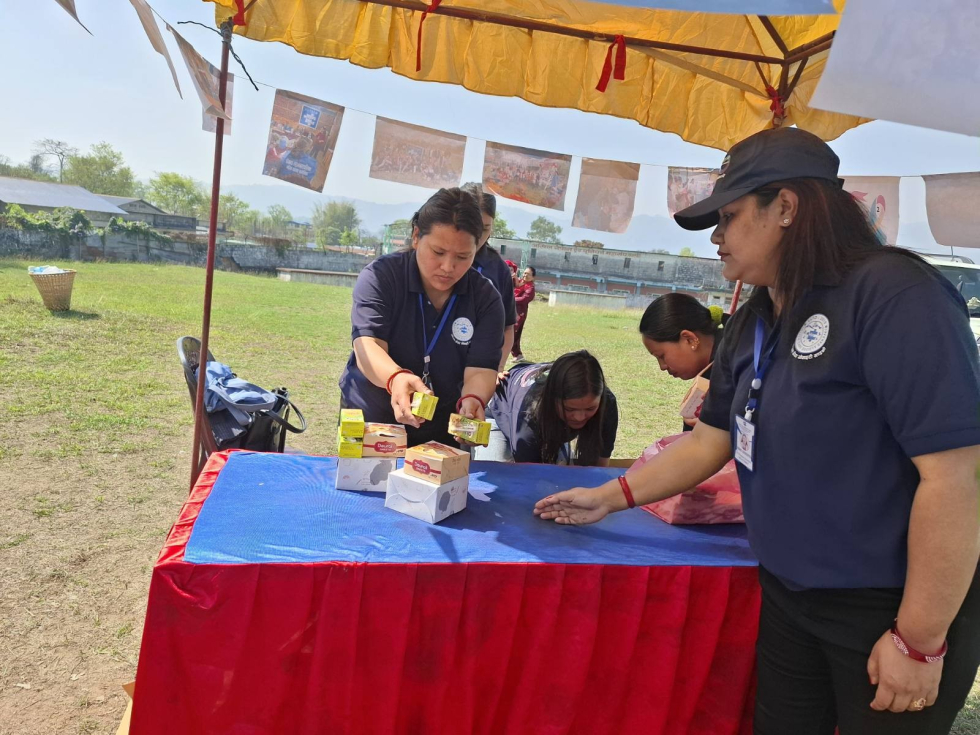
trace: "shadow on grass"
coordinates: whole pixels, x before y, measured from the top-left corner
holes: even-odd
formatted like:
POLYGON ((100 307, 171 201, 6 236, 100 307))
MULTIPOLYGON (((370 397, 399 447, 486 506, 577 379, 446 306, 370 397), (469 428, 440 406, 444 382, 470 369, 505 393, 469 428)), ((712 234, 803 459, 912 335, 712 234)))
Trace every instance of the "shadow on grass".
POLYGON ((96 320, 101 319, 101 314, 97 313, 72 310, 68 310, 66 311, 51 311, 50 313, 52 317, 66 320, 85 321, 96 320))

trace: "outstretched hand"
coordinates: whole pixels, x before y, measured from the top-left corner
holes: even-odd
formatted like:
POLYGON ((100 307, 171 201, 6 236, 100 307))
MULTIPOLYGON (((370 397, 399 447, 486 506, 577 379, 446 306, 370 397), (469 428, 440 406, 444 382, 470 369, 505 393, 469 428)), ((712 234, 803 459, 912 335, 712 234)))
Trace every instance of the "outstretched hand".
POLYGON ((585 525, 597 522, 606 516, 611 510, 604 501, 599 488, 574 488, 569 490, 551 495, 537 502, 534 508, 534 514, 544 520, 553 520, 557 523, 565 525, 585 525))
POLYGON ((413 393, 418 392, 432 395, 432 391, 425 385, 421 378, 411 373, 402 373, 397 375, 392 379, 391 392, 391 404, 395 419, 399 423, 416 428, 420 427, 424 420, 412 414, 411 407, 413 393))

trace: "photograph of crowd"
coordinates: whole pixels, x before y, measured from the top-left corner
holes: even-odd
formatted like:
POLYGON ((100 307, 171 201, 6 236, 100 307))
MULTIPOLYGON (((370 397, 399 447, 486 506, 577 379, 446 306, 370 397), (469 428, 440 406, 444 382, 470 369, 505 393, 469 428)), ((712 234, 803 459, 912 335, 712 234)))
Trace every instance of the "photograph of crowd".
POLYGON ((668 212, 672 216, 677 212, 695 204, 710 196, 720 172, 716 169, 675 167, 669 167, 668 174, 668 212))
POLYGON ((628 228, 633 214, 640 164, 583 158, 579 188, 572 225, 576 227, 615 233, 624 233, 628 228))
POLYGON ((385 118, 379 116, 376 120, 375 138, 369 177, 433 189, 458 186, 461 182, 466 143, 466 137, 409 124, 385 118))
POLYGON ((322 192, 336 144, 345 108, 324 101, 283 90, 277 90, 273 108, 270 130, 262 174, 316 191, 322 192))
POLYGON ((482 186, 490 192, 506 198, 552 209, 563 210, 571 163, 571 156, 489 142, 486 147, 482 186))

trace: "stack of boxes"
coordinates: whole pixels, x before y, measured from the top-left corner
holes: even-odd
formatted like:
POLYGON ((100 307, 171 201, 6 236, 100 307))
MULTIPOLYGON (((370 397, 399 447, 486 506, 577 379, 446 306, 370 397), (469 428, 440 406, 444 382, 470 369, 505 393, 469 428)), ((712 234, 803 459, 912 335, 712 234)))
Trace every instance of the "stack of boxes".
POLYGON ((436 523, 466 508, 469 480, 470 453, 436 442, 429 442, 406 450, 404 468, 390 473, 387 478, 386 507, 430 523, 436 523))
POLYGON ((385 492, 389 475, 395 470, 396 460, 406 456, 407 438, 404 426, 391 424, 365 423, 362 411, 358 409, 343 409, 341 413, 341 421, 338 431, 338 468, 335 487, 342 490, 385 492))

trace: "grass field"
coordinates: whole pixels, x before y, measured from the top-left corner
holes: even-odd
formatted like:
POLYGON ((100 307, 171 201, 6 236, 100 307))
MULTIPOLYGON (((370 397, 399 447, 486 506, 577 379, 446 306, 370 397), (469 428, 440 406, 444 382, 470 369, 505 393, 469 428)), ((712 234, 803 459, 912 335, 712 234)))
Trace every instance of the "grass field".
MULTIPOLYGON (((114 733, 126 701, 119 685, 134 677, 151 567, 187 491, 191 437, 190 405, 173 345, 179 336, 199 333, 204 274, 200 269, 170 266, 64 263, 78 270, 71 313, 52 314, 45 310, 21 260, 0 260, 0 393, 7 419, 0 424, 0 691, 0 735, 64 733, 114 733)), ((332 454, 338 398, 337 380, 349 353, 349 290, 220 272, 215 277, 211 351, 240 375, 268 388, 285 384, 309 421, 310 429, 291 444, 312 453, 332 454)), ((532 360, 548 360, 566 351, 586 347, 598 357, 619 400, 622 421, 615 456, 636 456, 652 439, 678 431, 677 406, 686 386, 661 374, 641 346, 636 331, 638 314, 549 309, 540 303, 533 306, 524 338, 525 354, 532 360)), ((980 733, 980 687, 953 732, 957 735, 980 733)))

